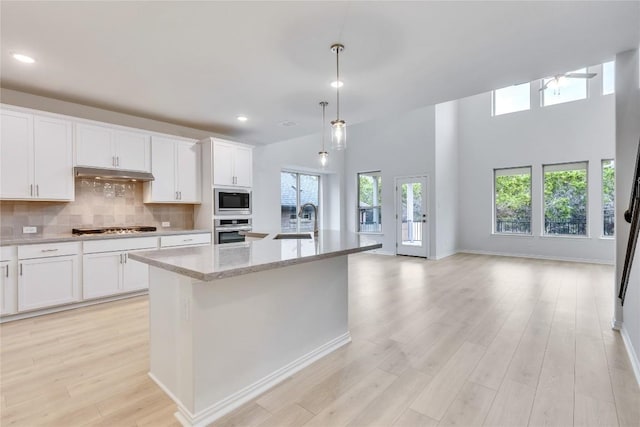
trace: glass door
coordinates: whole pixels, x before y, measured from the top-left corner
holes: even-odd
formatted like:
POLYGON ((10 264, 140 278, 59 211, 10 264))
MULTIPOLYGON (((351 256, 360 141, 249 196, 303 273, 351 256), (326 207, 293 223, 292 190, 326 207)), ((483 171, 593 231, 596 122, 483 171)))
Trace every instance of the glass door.
MULTIPOLYGON (((314 227, 315 215, 312 207, 304 204, 311 203, 319 210, 320 188, 320 176, 293 172, 283 172, 281 174, 281 232, 301 232, 314 231, 314 227), (300 217, 298 215, 302 206, 305 206, 300 217)), ((318 210, 318 220, 321 214, 318 210)))
POLYGON ((425 175, 420 177, 402 178, 396 178, 396 193, 397 213, 396 217, 397 229, 396 238, 397 254, 422 257, 428 257, 429 253, 428 230, 427 187, 427 181, 425 175))

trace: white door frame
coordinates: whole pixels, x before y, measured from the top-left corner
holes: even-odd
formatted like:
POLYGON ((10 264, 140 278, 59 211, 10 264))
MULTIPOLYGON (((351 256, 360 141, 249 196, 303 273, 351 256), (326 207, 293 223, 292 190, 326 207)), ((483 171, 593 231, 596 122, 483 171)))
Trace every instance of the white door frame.
POLYGON ((417 256, 428 258, 430 257, 430 224, 431 214, 429 178, 429 174, 420 174, 404 176, 398 176, 394 177, 394 205, 395 217, 394 221, 395 239, 395 254, 398 255, 401 237, 398 233, 398 222, 400 213, 398 208, 399 204, 399 181, 410 179, 424 179, 425 185, 423 199, 426 206, 425 212, 426 218, 425 226, 423 228, 423 240, 424 252, 417 256))

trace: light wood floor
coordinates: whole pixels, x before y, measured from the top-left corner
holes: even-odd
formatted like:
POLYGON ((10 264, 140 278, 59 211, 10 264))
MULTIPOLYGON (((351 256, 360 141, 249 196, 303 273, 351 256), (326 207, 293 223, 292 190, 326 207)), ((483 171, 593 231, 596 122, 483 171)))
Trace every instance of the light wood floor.
MULTIPOLYGON (((613 267, 607 266, 458 254, 440 261, 363 254, 350 257, 350 320, 353 342, 319 361, 217 422, 215 426, 376 426, 575 425, 640 426, 640 395, 620 335, 610 329, 613 267)), ((1 425, 47 426, 99 425, 112 426, 176 426, 175 406, 148 377, 148 329, 146 296, 1 325, 1 425)))

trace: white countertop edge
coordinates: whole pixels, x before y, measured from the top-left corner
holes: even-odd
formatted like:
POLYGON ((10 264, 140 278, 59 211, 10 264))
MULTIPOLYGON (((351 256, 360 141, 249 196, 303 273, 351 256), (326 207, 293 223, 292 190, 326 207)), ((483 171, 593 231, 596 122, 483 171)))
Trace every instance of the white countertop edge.
POLYGON ((201 229, 195 229, 191 230, 160 230, 153 232, 144 232, 128 234, 107 234, 85 235, 79 235, 75 236, 71 234, 67 235, 34 237, 0 239, 0 246, 29 245, 33 244, 54 243, 71 242, 95 240, 152 237, 158 237, 174 235, 197 234, 211 233, 211 230, 201 229))
POLYGON ((210 273, 204 273, 161 261, 145 257, 143 253, 130 253, 128 258, 162 269, 196 279, 205 282, 228 278, 251 273, 284 267, 292 265, 316 261, 335 257, 377 249, 382 247, 382 243, 376 243, 370 245, 351 248, 315 255, 265 263, 251 266, 241 267, 210 273))

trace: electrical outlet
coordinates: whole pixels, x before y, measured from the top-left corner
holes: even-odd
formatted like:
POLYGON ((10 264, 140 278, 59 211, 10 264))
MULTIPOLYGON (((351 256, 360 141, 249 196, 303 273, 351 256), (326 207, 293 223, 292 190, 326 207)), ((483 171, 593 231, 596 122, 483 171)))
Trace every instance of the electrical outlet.
POLYGON ((171 226, 170 222, 166 221, 163 221, 162 223, 162 227, 169 227, 171 226))
POLYGON ((37 233, 37 227, 33 226, 24 226, 23 229, 23 234, 28 234, 37 233))

